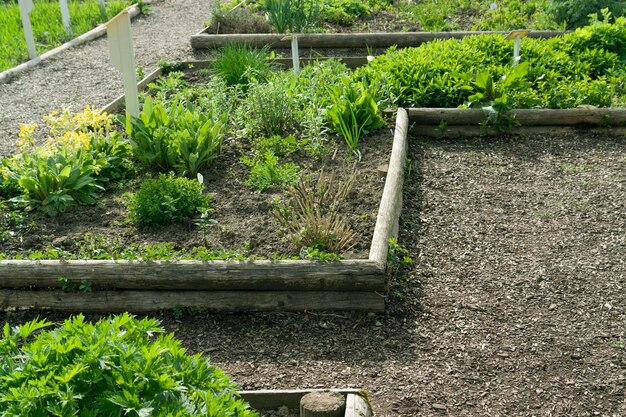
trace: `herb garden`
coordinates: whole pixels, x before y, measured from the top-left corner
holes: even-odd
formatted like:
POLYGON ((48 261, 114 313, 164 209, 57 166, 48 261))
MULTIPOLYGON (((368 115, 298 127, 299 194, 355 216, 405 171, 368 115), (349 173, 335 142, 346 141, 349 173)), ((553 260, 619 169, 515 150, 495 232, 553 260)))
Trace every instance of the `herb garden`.
POLYGON ((324 392, 338 416, 403 415, 618 414, 623 411, 624 380, 619 376, 626 360, 623 302, 626 150, 625 143, 626 19, 621 2, 534 1, 470 2, 465 0, 430 2, 263 0, 217 3, 203 32, 191 36, 192 49, 209 60, 159 61, 159 68, 140 77, 139 114, 124 111, 124 95, 105 106, 60 109, 20 126, 14 152, 0 161, 0 303, 6 311, 6 323, 0 347, 5 356, 1 408, 8 415, 122 415, 190 415, 275 416, 306 415, 309 399, 329 387, 362 386, 368 390, 342 389, 324 392), (378 31, 404 40, 383 51, 371 48, 378 31), (324 36, 333 37, 360 51, 329 51, 324 36), (129 312, 154 314, 163 320, 135 318, 128 313, 103 318, 96 313, 129 312), (54 330, 46 319, 32 319, 41 308, 45 317, 66 320, 54 330), (470 33, 449 31, 528 29, 532 32, 470 33), (212 51, 204 52, 213 36, 230 41, 212 51), (182 346, 217 359, 188 355, 182 346), (219 368, 248 390, 240 392, 219 368), (66 312, 94 314, 66 319, 66 312))

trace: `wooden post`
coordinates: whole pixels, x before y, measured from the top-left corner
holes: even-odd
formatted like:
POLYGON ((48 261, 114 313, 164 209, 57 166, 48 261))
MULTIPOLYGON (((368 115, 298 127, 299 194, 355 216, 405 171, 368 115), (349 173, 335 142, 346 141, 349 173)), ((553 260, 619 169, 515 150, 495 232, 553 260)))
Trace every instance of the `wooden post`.
POLYGON ((59 2, 60 4, 62 19, 68 39, 72 37, 72 33, 71 22, 68 6, 67 0, 60 0, 59 2))
POLYGON ((19 2, 20 11, 23 28, 28 50, 30 60, 31 59, 35 59, 37 56, 33 35, 32 28, 29 15, 33 10, 34 8, 32 0, 18 0, 19 2))
POLYGON ((345 417, 372 417, 373 413, 369 404, 361 395, 348 393, 346 397, 346 408, 345 417))
POLYGON ((136 66, 134 50, 132 42, 132 34, 130 17, 128 10, 124 10, 112 19, 106 24, 109 42, 110 56, 113 66, 122 74, 124 86, 126 111, 133 117, 138 117, 140 116, 136 74, 136 66))
POLYGON ((101 16, 101 22, 106 22, 106 9, 105 5, 104 0, 99 0, 98 3, 101 16))
POLYGON ((344 395, 334 392, 325 391, 323 392, 314 392, 303 396, 300 403, 300 417, 343 417, 345 410, 346 401, 344 395))

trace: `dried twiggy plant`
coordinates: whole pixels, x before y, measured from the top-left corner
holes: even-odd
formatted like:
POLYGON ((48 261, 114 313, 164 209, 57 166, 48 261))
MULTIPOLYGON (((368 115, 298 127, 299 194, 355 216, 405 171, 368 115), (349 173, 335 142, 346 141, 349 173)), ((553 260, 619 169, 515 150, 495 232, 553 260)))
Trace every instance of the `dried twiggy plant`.
POLYGON ((296 246, 314 248, 327 252, 340 253, 350 249, 354 244, 355 233, 339 213, 340 203, 346 199, 352 190, 357 178, 354 169, 351 176, 344 180, 336 180, 335 174, 326 175, 322 172, 316 182, 308 178, 301 178, 298 183, 288 190, 289 198, 288 203, 276 207, 275 214, 278 220, 296 246))

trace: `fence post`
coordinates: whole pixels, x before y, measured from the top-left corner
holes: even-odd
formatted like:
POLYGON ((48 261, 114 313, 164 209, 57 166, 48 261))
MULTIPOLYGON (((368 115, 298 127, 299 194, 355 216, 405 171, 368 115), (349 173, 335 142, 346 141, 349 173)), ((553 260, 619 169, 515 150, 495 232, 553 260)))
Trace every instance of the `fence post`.
POLYGON ((132 38, 131 21, 127 8, 112 19, 106 24, 109 43, 110 56, 112 64, 122 75, 124 87, 126 111, 132 116, 139 117, 139 105, 136 75, 136 64, 132 38))
POLYGON ((34 59, 38 56, 36 52, 34 39, 33 36, 32 27, 29 16, 34 8, 32 0, 18 0, 19 2, 20 11, 23 28, 28 50, 29 56, 30 59, 34 59))
POLYGON ((72 37, 72 32, 70 16, 68 6, 67 0, 60 0, 60 4, 62 19, 68 39, 72 37))

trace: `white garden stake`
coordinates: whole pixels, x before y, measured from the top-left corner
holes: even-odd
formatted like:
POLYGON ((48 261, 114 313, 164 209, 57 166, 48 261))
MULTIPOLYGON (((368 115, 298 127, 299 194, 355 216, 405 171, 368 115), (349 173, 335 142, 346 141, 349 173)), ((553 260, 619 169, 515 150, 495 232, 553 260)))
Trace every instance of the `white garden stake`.
POLYGON ((297 36, 295 35, 290 35, 282 38, 281 40, 286 41, 291 40, 292 57, 293 65, 293 70, 295 74, 298 74, 299 72, 300 67, 299 62, 299 52, 297 36))
POLYGON ((514 39, 514 51, 513 66, 517 66, 520 60, 520 53, 521 39, 527 36, 531 32, 527 30, 515 30, 510 32, 505 39, 509 40, 514 39))
POLYGON ((110 56, 113 66, 122 74, 124 86, 126 111, 132 116, 139 117, 139 105, 136 75, 136 64, 134 50, 132 42, 131 20, 128 11, 124 10, 114 17, 106 24, 109 43, 110 56))
POLYGON ((18 0, 19 4, 24 33, 27 45, 30 60, 31 59, 35 59, 37 56, 32 30, 32 27, 29 16, 34 8, 32 0, 18 0))
POLYGON ((67 0, 60 0, 60 5, 63 24, 65 28, 66 33, 69 39, 72 35, 72 33, 70 17, 67 0))

